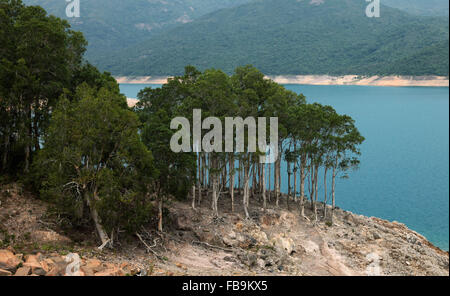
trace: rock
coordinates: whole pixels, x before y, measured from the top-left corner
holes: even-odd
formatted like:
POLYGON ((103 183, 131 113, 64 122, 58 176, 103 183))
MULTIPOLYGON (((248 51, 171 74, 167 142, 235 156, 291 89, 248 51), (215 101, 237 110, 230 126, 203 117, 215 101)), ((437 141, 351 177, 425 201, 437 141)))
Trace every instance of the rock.
POLYGON ((95 271, 94 273, 93 269, 90 268, 85 266, 83 266, 79 269, 87 276, 93 276, 95 275, 95 271))
POLYGON ((46 274, 49 270, 48 265, 44 262, 43 261, 41 265, 40 259, 43 257, 39 254, 35 255, 31 255, 27 256, 25 263, 22 265, 25 267, 30 267, 31 269, 32 274, 42 276, 46 275, 46 274))
POLYGON ((266 233, 262 231, 258 228, 253 228, 248 231, 248 235, 254 239, 258 244, 263 245, 267 244, 268 240, 266 233))
POLYGON ((25 266, 20 268, 19 268, 14 275, 15 276, 28 276, 30 274, 31 270, 31 268, 27 266, 25 266))
POLYGON ((222 242, 227 246, 232 247, 239 247, 245 249, 251 248, 253 246, 257 243, 256 239, 248 235, 234 232, 235 231, 231 231, 231 232, 222 238, 222 242))
POLYGON ((61 235, 52 230, 48 231, 38 231, 40 230, 32 232, 31 235, 31 240, 41 243, 49 243, 66 244, 70 244, 72 241, 67 237, 61 235))
POLYGON ((63 257, 53 257, 45 260, 49 266, 49 270, 46 276, 61 276, 65 275, 66 269, 66 268, 68 264, 63 257))
POLYGON ((223 259, 224 261, 229 262, 236 262, 236 261, 233 257, 227 256, 226 255, 223 259))
POLYGON ((1 269, 0 270, 0 276, 11 276, 12 274, 13 273, 7 270, 1 269))
POLYGON ((95 276, 120 276, 119 269, 115 267, 116 268, 109 268, 99 272, 95 273, 95 276))
POLYGON ((419 241, 418 237, 412 234, 407 234, 406 238, 407 242, 414 245, 414 244, 418 244, 419 242, 419 241))
POLYGON ((381 235, 380 237, 379 233, 374 231, 375 232, 372 232, 373 239, 376 240, 381 239, 381 235))
POLYGON ((266 263, 263 259, 259 258, 257 261, 257 265, 262 269, 264 269, 266 267, 266 263))
POLYGON ((284 235, 280 234, 277 235, 271 239, 271 242, 277 251, 279 253, 283 254, 285 253, 289 255, 293 253, 295 250, 295 244, 293 240, 289 237, 285 237, 284 235))
POLYGON ((359 224, 358 221, 354 215, 350 213, 349 213, 345 215, 343 220, 349 225, 352 226, 358 225, 359 224))
POLYGON ((53 267, 46 275, 47 276, 63 276, 65 273, 65 269, 66 268, 62 269, 57 266, 53 267))
MULTIPOLYGON (((120 264, 120 269, 122 270, 123 274, 128 275, 133 275, 133 276, 139 273, 139 269, 130 265, 128 262, 123 262, 125 263, 120 264)), ((183 264, 179 263, 178 262, 177 267, 184 269, 188 269, 183 264)))
POLYGON ((248 261, 248 265, 251 267, 255 266, 257 263, 257 259, 258 259, 256 255, 253 253, 251 253, 247 255, 248 261))
POLYGON ((14 273, 17 269, 18 266, 21 262, 21 260, 14 255, 11 251, 7 250, 0 250, 0 269, 6 270, 11 272, 14 273))
POLYGON ((191 220, 187 217, 183 215, 175 217, 175 227, 177 230, 188 231, 192 230, 191 220))
POLYGON ((98 272, 102 270, 102 262, 100 260, 96 259, 88 259, 84 267, 91 270, 95 273, 96 272, 98 272))

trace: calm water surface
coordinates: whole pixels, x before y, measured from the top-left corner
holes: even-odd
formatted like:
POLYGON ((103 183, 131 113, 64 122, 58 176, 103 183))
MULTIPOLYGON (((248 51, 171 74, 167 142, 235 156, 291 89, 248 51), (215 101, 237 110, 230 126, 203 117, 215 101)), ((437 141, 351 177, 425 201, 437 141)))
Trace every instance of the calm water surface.
MULTIPOLYGON (((334 86, 286 85, 286 88, 305 95, 309 102, 316 102, 333 106, 340 113, 349 115, 354 118, 360 131, 366 139, 361 148, 362 153, 360 170, 350 173, 350 178, 338 180, 336 191, 337 206, 356 213, 404 223, 412 229, 422 234, 435 244, 445 250, 449 249, 449 88, 402 87, 334 86)), ((121 84, 121 90, 126 96, 135 98, 140 89, 148 86, 157 87, 161 85, 139 85, 121 84)), ((283 177, 282 191, 287 192, 287 173, 283 177)))

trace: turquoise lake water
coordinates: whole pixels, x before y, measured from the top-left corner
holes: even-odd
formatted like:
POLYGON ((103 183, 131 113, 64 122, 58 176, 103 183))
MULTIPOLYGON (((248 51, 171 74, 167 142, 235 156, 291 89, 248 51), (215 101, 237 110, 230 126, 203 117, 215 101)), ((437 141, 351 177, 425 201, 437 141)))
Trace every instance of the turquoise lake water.
MULTIPOLYGON (((445 250, 449 250, 449 88, 415 87, 330 86, 286 85, 288 89, 304 94, 309 102, 316 102, 333 106, 340 113, 349 115, 356 120, 357 127, 366 139, 361 148, 362 153, 360 170, 350 173, 350 178, 338 180, 336 190, 336 202, 339 207, 362 215, 378 217, 392 221, 398 221, 423 235, 436 245, 445 250)), ((137 85, 123 84, 120 89, 126 96, 135 98, 139 90, 147 86, 158 87, 160 85, 137 85)), ((284 173, 282 187, 283 192, 287 192, 287 173, 284 173)))

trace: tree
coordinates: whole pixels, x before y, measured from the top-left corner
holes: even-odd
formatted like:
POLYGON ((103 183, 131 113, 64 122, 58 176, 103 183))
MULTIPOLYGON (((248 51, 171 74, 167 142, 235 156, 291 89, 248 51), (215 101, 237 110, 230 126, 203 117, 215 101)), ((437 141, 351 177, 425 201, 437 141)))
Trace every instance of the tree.
POLYGON ((199 73, 192 67, 186 67, 186 76, 173 78, 165 85, 161 88, 154 89, 148 88, 143 90, 138 94, 139 102, 135 109, 143 125, 141 129, 143 143, 152 151, 154 158, 154 164, 159 172, 159 177, 155 181, 155 192, 158 199, 158 230, 163 232, 163 201, 171 196, 181 199, 186 197, 190 188, 195 185, 196 179, 196 159, 194 153, 175 153, 170 148, 170 140, 176 131, 170 129, 171 120, 176 117, 184 114, 184 105, 191 95, 191 89, 196 77, 199 73))
POLYGON ((84 209, 86 207, 104 247, 114 236, 120 228, 132 231, 150 219, 150 196, 152 181, 156 175, 153 165, 152 155, 142 143, 138 134, 139 120, 134 113, 123 107, 124 97, 103 88, 98 91, 84 84, 78 88, 73 102, 63 97, 53 113, 48 132, 44 138, 44 146, 33 166, 34 173, 41 180, 40 189, 41 195, 58 205, 61 211, 75 221, 86 216, 84 209))
POLYGON ((2 46, 0 50, 0 88, 1 112, 6 115, 0 132, 6 144, 1 147, 3 157, 2 164, 2 171, 18 171, 18 166, 11 168, 12 160, 20 164, 24 172, 28 172, 33 154, 39 150, 41 137, 48 125, 52 109, 65 88, 70 88, 74 74, 80 67, 86 43, 81 33, 72 31, 68 22, 52 16, 48 16, 43 8, 31 6, 24 6, 21 1, 11 0, 0 0, 0 39, 2 46))
MULTIPOLYGON (((336 182, 335 180, 339 172, 345 173, 349 170, 358 168, 360 161, 358 158, 360 154, 359 146, 363 143, 365 139, 358 130, 355 125, 355 121, 350 117, 345 115, 335 117, 335 124, 328 143, 331 155, 329 158, 329 165, 332 169, 332 183, 331 187, 332 201, 332 211, 330 219, 333 223, 333 216, 335 208, 335 190, 336 182)), ((344 175, 345 179, 348 176, 344 175)))

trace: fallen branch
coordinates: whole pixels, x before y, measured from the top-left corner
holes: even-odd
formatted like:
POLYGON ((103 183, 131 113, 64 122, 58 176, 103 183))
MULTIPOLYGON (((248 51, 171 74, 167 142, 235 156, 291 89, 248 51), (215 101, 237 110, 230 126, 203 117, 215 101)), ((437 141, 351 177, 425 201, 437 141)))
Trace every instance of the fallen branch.
MULTIPOLYGON (((163 257, 155 252, 152 248, 153 247, 151 247, 146 243, 138 232, 136 232, 136 235, 144 245, 148 251, 152 252, 157 258, 163 261, 163 257)), ((154 240, 155 245, 156 247, 156 243, 154 240)))
POLYGON ((101 246, 98 247, 98 248, 101 252, 105 247, 106 245, 110 243, 111 240, 109 238, 108 240, 104 242, 101 246))

